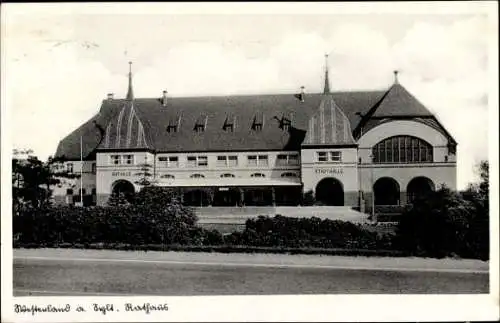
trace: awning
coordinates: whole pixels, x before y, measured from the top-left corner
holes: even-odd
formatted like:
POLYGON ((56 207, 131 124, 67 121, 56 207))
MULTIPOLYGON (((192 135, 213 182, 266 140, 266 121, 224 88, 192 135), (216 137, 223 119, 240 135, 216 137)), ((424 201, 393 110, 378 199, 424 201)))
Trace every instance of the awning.
POLYGON ((196 178, 192 179, 158 179, 157 185, 164 187, 240 187, 279 186, 300 186, 301 184, 300 179, 279 179, 257 178, 248 178, 244 179, 234 178, 196 178))

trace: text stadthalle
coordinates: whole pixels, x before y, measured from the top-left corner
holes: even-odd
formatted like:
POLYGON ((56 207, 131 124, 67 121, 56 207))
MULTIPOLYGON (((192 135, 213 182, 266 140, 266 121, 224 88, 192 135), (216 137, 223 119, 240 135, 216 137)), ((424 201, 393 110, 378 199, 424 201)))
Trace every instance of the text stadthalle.
POLYGON ((341 168, 330 168, 328 169, 315 169, 315 173, 318 174, 343 174, 343 169, 341 168))

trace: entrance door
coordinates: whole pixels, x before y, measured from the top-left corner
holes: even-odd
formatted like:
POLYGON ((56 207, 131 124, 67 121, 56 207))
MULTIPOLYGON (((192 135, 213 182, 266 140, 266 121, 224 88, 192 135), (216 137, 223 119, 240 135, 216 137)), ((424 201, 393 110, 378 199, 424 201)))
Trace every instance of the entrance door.
POLYGON ((324 178, 317 184, 316 189, 316 202, 321 205, 338 206, 344 206, 344 192, 342 183, 338 180, 334 178, 324 178))
POLYGON ((425 198, 427 195, 435 189, 434 184, 429 178, 425 177, 416 177, 411 180, 408 185, 407 190, 408 203, 410 203, 417 199, 425 198))
POLYGON ((375 197, 375 205, 399 205, 400 199, 400 192, 398 183, 392 178, 384 177, 377 180, 374 185, 373 189, 375 197))

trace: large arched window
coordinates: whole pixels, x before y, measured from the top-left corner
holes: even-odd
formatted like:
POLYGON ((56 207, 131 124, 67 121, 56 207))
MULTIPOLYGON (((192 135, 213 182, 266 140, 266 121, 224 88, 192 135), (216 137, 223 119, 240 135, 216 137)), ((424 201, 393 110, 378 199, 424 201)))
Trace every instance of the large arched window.
POLYGON ((416 137, 410 136, 395 136, 383 140, 374 146, 372 150, 373 158, 373 163, 418 163, 433 162, 433 147, 425 141, 416 137))

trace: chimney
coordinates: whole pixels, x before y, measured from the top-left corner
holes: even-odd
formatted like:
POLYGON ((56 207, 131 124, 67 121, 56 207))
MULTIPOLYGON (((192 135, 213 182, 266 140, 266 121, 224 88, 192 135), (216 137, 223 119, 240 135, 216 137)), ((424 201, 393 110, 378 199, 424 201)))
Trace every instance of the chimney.
POLYGON ((109 100, 113 100, 114 98, 114 93, 108 93, 107 96, 108 101, 109 100))
POLYGON ((164 90, 163 93, 161 100, 162 106, 166 107, 167 105, 167 92, 168 94, 167 90, 164 90))
POLYGON ((304 102, 305 95, 304 90, 304 86, 301 86, 300 88, 301 90, 299 94, 296 94, 293 96, 299 100, 301 101, 299 102, 304 102))

